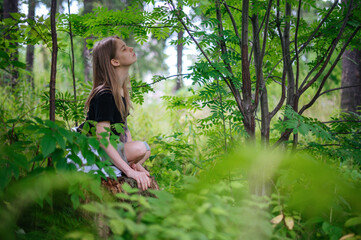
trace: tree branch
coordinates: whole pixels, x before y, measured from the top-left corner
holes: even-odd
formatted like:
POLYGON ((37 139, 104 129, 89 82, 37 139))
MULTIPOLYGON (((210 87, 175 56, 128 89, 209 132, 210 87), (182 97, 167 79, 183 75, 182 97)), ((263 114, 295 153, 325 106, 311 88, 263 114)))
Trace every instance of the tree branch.
POLYGON ((239 34, 237 26, 233 16, 226 2, 224 0, 223 5, 224 5, 227 12, 230 17, 232 24, 233 27, 236 35, 239 40, 239 45, 240 49, 242 49, 242 45, 241 38, 239 34))
POLYGON ((361 84, 359 84, 357 85, 348 86, 340 87, 336 88, 327 90, 319 94, 319 97, 324 94, 334 91, 343 89, 357 87, 361 86, 361 84))
POLYGON ((149 86, 157 83, 170 78, 181 76, 186 76, 191 74, 189 73, 185 74, 177 74, 165 77, 161 77, 161 78, 151 83, 145 84, 143 85, 135 86, 132 88, 140 88, 149 86))
MULTIPOLYGON (((333 40, 331 49, 327 56, 327 57, 321 68, 313 78, 312 80, 307 83, 304 87, 299 90, 298 97, 300 97, 320 76, 322 74, 331 58, 332 55, 337 46, 338 43, 341 38, 342 35, 345 30, 351 12, 353 0, 350 0, 350 5, 348 9, 347 13, 342 26, 340 29, 338 34, 336 38, 333 40)), ((351 41, 351 39, 348 40, 351 41)), ((356 32, 357 33, 358 29, 356 32)))
MULTIPOLYGON (((236 99, 236 102, 238 107, 242 114, 244 114, 244 109, 242 105, 242 101, 241 99, 238 91, 232 87, 232 81, 230 82, 224 77, 222 73, 220 73, 218 69, 213 66, 213 64, 203 49, 198 42, 194 37, 185 23, 181 17, 179 11, 177 11, 177 15, 176 15, 178 19, 188 34, 201 52, 211 66, 218 72, 219 72, 222 77, 232 92, 232 93, 236 99)), ((174 11, 176 9, 172 0, 170 0, 169 4, 170 3, 174 11)))
POLYGON ((297 14, 297 18, 295 34, 295 40, 294 42, 295 46, 295 50, 296 68, 296 82, 295 84, 296 92, 298 91, 299 79, 299 74, 300 68, 299 63, 298 46, 298 33, 300 18, 301 4, 302 0, 299 0, 299 4, 297 14))
MULTIPOLYGON (((68 2, 69 22, 69 33, 71 45, 71 69, 73 82, 73 86, 74 100, 75 102, 77 100, 76 89, 75 72, 74 67, 75 63, 74 52, 73 38, 72 31, 72 27, 70 17, 70 12, 71 14, 70 7, 70 0, 66 1, 68 2)), ((76 120, 75 123, 77 127, 78 125, 77 121, 76 120)))
MULTIPOLYGON (((322 26, 324 23, 328 18, 337 5, 338 4, 338 0, 335 0, 332 6, 326 15, 321 21, 317 27, 309 37, 306 41, 307 42, 303 43, 301 47, 298 51, 298 52, 302 52, 304 49, 311 41, 322 26)), ((293 57, 292 62, 294 61, 294 58, 293 57)))
POLYGON ((270 118, 271 120, 274 116, 279 110, 282 106, 285 100, 286 94, 285 95, 286 90, 285 81, 286 75, 286 71, 283 71, 282 82, 282 94, 280 99, 278 103, 275 108, 274 108, 272 112, 270 112, 270 118))
POLYGON ((356 28, 352 34, 348 39, 341 50, 337 57, 335 61, 327 73, 324 77, 318 89, 318 90, 313 98, 308 104, 304 105, 300 111, 299 112, 300 115, 307 109, 313 105, 320 95, 320 93, 327 79, 331 73, 334 68, 337 64, 348 45, 353 38, 361 28, 361 24, 360 26, 356 28))
POLYGON ((361 123, 361 120, 334 120, 332 121, 326 121, 321 123, 325 124, 334 123, 349 122, 357 123, 361 123))

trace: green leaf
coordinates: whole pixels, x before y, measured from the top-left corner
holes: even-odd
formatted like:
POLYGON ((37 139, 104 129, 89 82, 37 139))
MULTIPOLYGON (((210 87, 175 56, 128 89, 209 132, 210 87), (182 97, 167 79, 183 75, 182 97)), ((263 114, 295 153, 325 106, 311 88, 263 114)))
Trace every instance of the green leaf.
POLYGON ((8 170, 10 169, 5 168, 1 168, 0 171, 0 177, 1 175, 0 182, 0 190, 4 189, 7 184, 9 184, 10 181, 12 176, 12 172, 10 171, 8 170))
POLYGON ((130 193, 135 193, 139 191, 137 188, 132 188, 129 184, 125 183, 122 185, 122 188, 125 192, 130 193))
POLYGON ((5 51, 0 50, 0 58, 4 58, 5 60, 9 60, 10 57, 9 56, 5 51))
POLYGON ((116 130, 119 134, 120 133, 124 134, 124 125, 120 123, 116 123, 118 124, 113 124, 113 126, 116 130))
POLYGON ((96 150, 98 150, 100 146, 100 145, 99 141, 95 138, 97 137, 89 137, 88 140, 89 145, 91 146, 96 150))
POLYGON ((25 69, 26 68, 26 64, 22 62, 18 61, 11 61, 11 64, 15 67, 17 67, 25 69))
POLYGON ((44 158, 46 157, 55 150, 56 146, 56 139, 49 135, 45 135, 41 141, 40 144, 43 154, 44 158))
POLYGON ((356 217, 348 219, 345 223, 345 227, 350 227, 355 226, 361 224, 361 217, 356 217))
POLYGON ((96 213, 100 212, 99 211, 99 210, 95 205, 91 204, 84 204, 86 205, 82 205, 82 208, 89 212, 96 213))
POLYGON ((75 194, 72 194, 71 196, 71 200, 73 204, 74 209, 77 209, 79 207, 80 203, 79 196, 75 194))
POLYGON ((125 226, 122 220, 118 219, 112 219, 109 221, 109 225, 111 229, 114 234, 122 235, 125 229, 125 226))
POLYGON ((298 129, 298 132, 303 135, 306 135, 309 131, 309 126, 307 124, 301 123, 301 124, 298 129))
POLYGON ((60 135, 59 134, 55 134, 55 135, 57 142, 62 149, 65 149, 66 145, 64 138, 60 135))

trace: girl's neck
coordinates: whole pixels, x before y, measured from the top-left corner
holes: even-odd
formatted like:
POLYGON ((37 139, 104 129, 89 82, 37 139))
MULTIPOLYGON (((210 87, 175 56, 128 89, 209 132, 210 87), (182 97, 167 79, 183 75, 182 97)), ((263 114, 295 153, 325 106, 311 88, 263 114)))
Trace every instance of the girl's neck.
POLYGON ((120 88, 121 86, 120 93, 123 98, 124 96, 124 92, 123 87, 128 77, 129 71, 129 67, 120 67, 116 68, 116 73, 119 80, 121 84, 121 85, 120 88))

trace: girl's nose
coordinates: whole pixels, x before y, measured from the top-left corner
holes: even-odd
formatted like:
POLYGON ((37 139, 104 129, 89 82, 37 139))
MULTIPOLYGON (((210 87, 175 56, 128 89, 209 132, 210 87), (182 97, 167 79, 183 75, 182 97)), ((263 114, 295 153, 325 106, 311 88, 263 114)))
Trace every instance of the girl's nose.
POLYGON ((133 47, 129 47, 131 52, 133 52, 133 47))

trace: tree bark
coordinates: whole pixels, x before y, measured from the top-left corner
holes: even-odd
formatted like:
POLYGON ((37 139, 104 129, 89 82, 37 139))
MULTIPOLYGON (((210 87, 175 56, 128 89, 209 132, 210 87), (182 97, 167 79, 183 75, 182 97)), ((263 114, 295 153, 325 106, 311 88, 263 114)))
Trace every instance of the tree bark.
POLYGON ((260 39, 258 35, 259 31, 259 26, 258 15, 253 14, 252 19, 253 36, 254 52, 254 58, 256 74, 257 81, 260 83, 260 87, 261 121, 261 138, 264 143, 268 144, 269 140, 270 126, 270 116, 269 111, 268 100, 267 87, 266 87, 263 73, 262 68, 262 58, 263 58, 260 45, 260 39))
MULTIPOLYGON (((50 85, 49 83, 50 89, 50 95, 49 93, 50 98, 49 107, 50 105, 49 114, 49 118, 51 121, 55 121, 55 94, 57 63, 57 50, 58 52, 57 40, 56 25, 55 18, 56 12, 57 0, 52 0, 51 3, 51 10, 50 19, 51 25, 52 47, 52 55, 51 66, 50 85)), ((48 159, 48 166, 53 166, 52 160, 50 156, 48 159)))
POLYGON ((50 116, 49 116, 51 121, 55 121, 55 91, 56 81, 57 61, 57 53, 58 49, 57 44, 57 36, 56 27, 55 16, 56 12, 57 0, 52 0, 51 3, 51 13, 50 17, 51 25, 52 45, 52 55, 51 64, 50 87, 50 116))
POLYGON ((291 106, 296 112, 298 110, 296 109, 295 108, 294 98, 295 92, 295 84, 293 70, 291 61, 290 50, 290 20, 292 7, 288 0, 287 2, 286 0, 285 16, 286 14, 286 22, 284 32, 284 49, 285 53, 284 56, 285 60, 284 61, 285 67, 287 74, 288 85, 287 86, 287 99, 286 104, 291 106))
POLYGON ((248 55, 248 29, 249 7, 249 0, 242 0, 242 31, 241 36, 242 46, 241 50, 242 66, 242 89, 244 108, 245 113, 243 117, 243 121, 245 129, 251 139, 255 139, 255 119, 254 112, 255 108, 252 105, 252 88, 251 84, 249 64, 248 55))
MULTIPOLYGON (((28 46, 27 44, 26 55, 26 70, 30 72, 32 74, 27 77, 27 81, 32 84, 31 85, 33 90, 35 87, 33 73, 34 54, 34 45, 29 44, 28 46)), ((36 5, 35 0, 28 0, 28 20, 34 20, 35 12, 35 7, 36 5)))
MULTIPOLYGON (((72 27, 70 17, 71 12, 70 9, 70 0, 68 0, 68 5, 69 23, 69 33, 71 45, 71 68, 73 83, 73 87, 74 101, 77 101, 76 82, 75 77, 75 64, 74 49, 73 38, 72 27)), ((78 124, 78 123, 76 120, 75 123, 76 127, 78 124)))
POLYGON ((177 48, 177 78, 176 82, 175 91, 176 93, 181 88, 183 84, 182 75, 182 70, 183 64, 182 60, 183 56, 183 44, 181 41, 183 37, 183 31, 179 31, 177 35, 178 39, 177 48))
POLYGON ((342 110, 356 113, 361 110, 361 50, 346 50, 343 55, 342 64, 342 74, 341 87, 355 86, 357 87, 343 88, 341 91, 341 108, 342 110))
MULTIPOLYGON (((90 52, 86 45, 88 45, 87 44, 86 40, 91 38, 85 38, 84 41, 83 49, 82 56, 83 54, 84 73, 84 78, 85 82, 91 81, 92 77, 91 76, 91 71, 92 67, 91 60, 90 52)), ((86 14, 91 12, 93 7, 94 0, 84 0, 84 7, 83 14, 86 14)))
MULTIPOLYGON (((18 13, 18 0, 4 0, 3 3, 3 18, 12 18, 11 13, 18 13)), ((10 72, 11 74, 10 79, 10 83, 13 90, 16 86, 18 82, 19 73, 15 67, 11 66, 10 72)), ((11 55, 10 53, 10 58, 15 61, 18 61, 18 44, 16 43, 10 43, 10 45, 14 45, 16 50, 11 55)), ((9 34, 4 37, 8 40, 11 40, 11 35, 9 34)), ((13 30, 17 31, 17 27, 13 30)))

